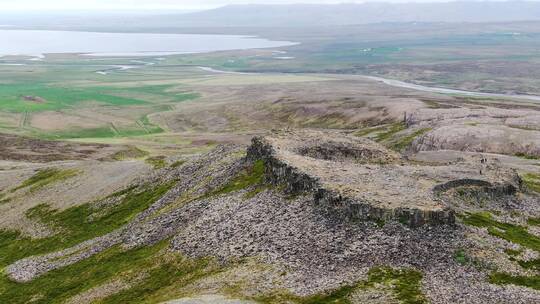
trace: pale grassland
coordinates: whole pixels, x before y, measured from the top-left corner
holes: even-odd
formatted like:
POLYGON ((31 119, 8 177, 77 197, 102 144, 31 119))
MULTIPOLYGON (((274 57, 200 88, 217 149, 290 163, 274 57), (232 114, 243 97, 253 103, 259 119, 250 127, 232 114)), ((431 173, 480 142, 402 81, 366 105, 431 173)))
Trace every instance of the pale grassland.
POLYGON ((199 77, 196 76, 189 78, 154 80, 135 81, 104 83, 89 83, 79 84, 77 85, 83 87, 104 86, 122 88, 131 88, 143 86, 179 85, 199 86, 206 85, 220 86, 225 85, 242 85, 257 84, 280 83, 294 83, 318 81, 326 81, 337 80, 330 77, 303 75, 283 75, 277 74, 273 75, 251 74, 242 75, 238 74, 232 75, 228 74, 210 73, 211 77, 199 77))
POLYGON ((195 86, 200 85, 212 85, 216 86, 231 85, 248 85, 257 84, 280 83, 298 83, 302 82, 325 81, 330 81, 335 79, 328 77, 301 75, 261 75, 254 74, 250 75, 224 75, 214 76, 210 78, 184 80, 183 83, 195 86))
POLYGON ((67 141, 82 143, 92 143, 118 145, 135 146, 145 151, 154 156, 165 155, 192 154, 206 152, 212 149, 216 144, 210 139, 206 139, 205 136, 186 136, 186 134, 178 133, 162 133, 158 134, 152 134, 139 136, 125 137, 82 138, 67 139, 67 141), (204 141, 201 143, 193 144, 196 141, 204 141))

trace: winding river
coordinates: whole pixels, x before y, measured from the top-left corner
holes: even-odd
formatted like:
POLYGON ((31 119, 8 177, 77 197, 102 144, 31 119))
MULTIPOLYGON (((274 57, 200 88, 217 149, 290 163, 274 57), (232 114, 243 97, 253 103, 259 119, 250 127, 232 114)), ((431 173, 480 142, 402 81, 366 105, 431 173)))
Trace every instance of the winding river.
MULTIPOLYGON (((352 75, 357 76, 367 79, 383 83, 390 86, 403 88, 427 92, 451 95, 460 95, 472 97, 507 99, 515 99, 532 101, 536 102, 540 102, 540 96, 536 95, 512 94, 507 94, 489 93, 470 91, 435 87, 431 87, 408 83, 402 81, 373 76, 359 75, 352 75)), ((208 72, 216 73, 239 74, 258 74, 256 73, 245 73, 225 71, 207 67, 198 67, 201 69, 208 72)))
POLYGON ((444 88, 436 87, 431 87, 408 83, 402 81, 372 76, 361 76, 364 78, 384 83, 384 84, 392 86, 410 89, 427 92, 444 94, 457 95, 461 95, 473 97, 494 98, 514 99, 527 100, 531 101, 540 102, 540 96, 536 95, 512 94, 507 94, 489 93, 470 91, 461 90, 444 88))

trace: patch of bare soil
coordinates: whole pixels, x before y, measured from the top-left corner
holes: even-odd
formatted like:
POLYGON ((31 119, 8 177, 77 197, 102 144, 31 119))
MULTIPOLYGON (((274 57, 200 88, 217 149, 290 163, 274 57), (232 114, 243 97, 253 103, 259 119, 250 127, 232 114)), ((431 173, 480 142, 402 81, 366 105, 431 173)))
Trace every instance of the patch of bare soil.
POLYGON ((39 104, 44 103, 47 101, 43 98, 39 96, 36 96, 26 95, 21 98, 25 101, 27 101, 39 104))
POLYGON ((47 131, 69 130, 74 128, 81 129, 100 128, 98 127, 110 126, 109 122, 105 122, 77 115, 72 115, 71 113, 63 111, 44 111, 46 112, 33 113, 30 118, 29 122, 31 127, 47 131))
POLYGON ((40 162, 44 163, 48 162, 70 160, 97 159, 113 153, 120 148, 101 144, 88 144, 70 143, 58 141, 51 141, 36 139, 14 135, 0 133, 0 160, 5 160, 31 162, 40 162))

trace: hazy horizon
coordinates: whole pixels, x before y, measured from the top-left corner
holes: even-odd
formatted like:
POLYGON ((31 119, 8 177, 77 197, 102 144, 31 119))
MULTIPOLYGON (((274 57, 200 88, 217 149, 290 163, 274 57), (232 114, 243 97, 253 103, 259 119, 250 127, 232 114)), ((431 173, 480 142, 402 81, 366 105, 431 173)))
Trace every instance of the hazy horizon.
MULTIPOLYGON (((456 2, 485 2, 483 1, 458 1, 436 0, 375 0, 365 1, 351 0, 347 1, 325 0, 303 0, 299 1, 273 0, 254 0, 250 1, 234 0, 222 1, 224 0, 203 0, 199 1, 195 0, 180 1, 172 0, 158 0, 154 1, 142 0, 116 0, 112 1, 102 0, 88 0, 80 1, 58 0, 53 0, 45 2, 37 0, 23 0, 15 2, 8 0, 0 0, 0 10, 9 11, 58 11, 81 10, 126 10, 130 11, 151 10, 200 10, 216 8, 229 5, 242 4, 279 4, 283 5, 296 4, 336 4, 389 3, 433 3, 456 2)), ((538 0, 524 1, 527 2, 537 2, 538 0)), ((509 2, 507 1, 494 1, 497 2, 509 2)))

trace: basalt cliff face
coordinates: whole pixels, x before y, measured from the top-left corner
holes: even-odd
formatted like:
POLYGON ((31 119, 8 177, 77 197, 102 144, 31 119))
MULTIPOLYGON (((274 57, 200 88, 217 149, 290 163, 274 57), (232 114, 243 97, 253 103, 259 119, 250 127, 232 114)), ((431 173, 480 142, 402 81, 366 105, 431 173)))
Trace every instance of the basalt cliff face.
POLYGON ((265 175, 267 182, 281 187, 287 192, 294 195, 309 193, 313 195, 315 204, 327 210, 328 214, 348 220, 398 221, 411 227, 418 227, 426 224, 433 225, 455 224, 455 213, 440 197, 442 193, 454 188, 464 186, 480 186, 484 191, 503 194, 516 192, 521 184, 519 178, 515 172, 492 166, 488 166, 481 159, 477 164, 472 161, 444 166, 432 166, 410 163, 397 154, 370 140, 330 132, 304 131, 277 132, 267 136, 254 138, 247 152, 248 159, 255 161, 260 160, 264 162, 266 168, 265 175))

